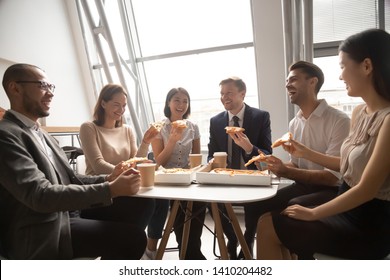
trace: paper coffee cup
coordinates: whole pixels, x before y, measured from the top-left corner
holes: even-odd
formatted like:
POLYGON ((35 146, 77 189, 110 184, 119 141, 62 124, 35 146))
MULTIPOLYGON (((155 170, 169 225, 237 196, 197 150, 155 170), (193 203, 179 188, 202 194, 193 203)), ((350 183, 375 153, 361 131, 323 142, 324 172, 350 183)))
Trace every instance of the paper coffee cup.
POLYGON ((194 168, 202 164, 202 154, 189 154, 190 168, 194 168))
POLYGON ((139 170, 141 179, 141 187, 149 187, 154 186, 155 173, 155 169, 156 165, 155 163, 139 163, 141 164, 137 164, 137 169, 139 170))
POLYGON ((213 169, 216 168, 226 168, 227 164, 227 153, 225 152, 215 152, 213 155, 214 160, 213 161, 213 169))

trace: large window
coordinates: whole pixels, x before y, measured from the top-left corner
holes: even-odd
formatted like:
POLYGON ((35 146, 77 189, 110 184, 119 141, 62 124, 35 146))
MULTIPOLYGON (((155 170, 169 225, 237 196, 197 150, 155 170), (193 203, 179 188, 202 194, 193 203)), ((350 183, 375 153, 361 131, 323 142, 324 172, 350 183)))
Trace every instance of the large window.
POLYGON ((384 16, 385 20, 385 30, 389 32, 390 32, 390 1, 386 0, 385 3, 385 18, 384 16))
MULTIPOLYGON (((174 87, 185 87, 191 95, 192 118, 200 127, 202 148, 207 150, 209 121, 212 116, 224 110, 219 98, 219 82, 230 76, 240 76, 247 84, 247 94, 245 102, 254 107, 260 107, 258 95, 250 0, 126 0, 108 1, 78 0, 84 29, 88 30, 88 17, 93 19, 93 27, 89 26, 91 32, 84 32, 97 93, 110 79, 117 83, 125 81, 128 86, 130 96, 136 116, 131 116, 131 111, 127 112, 129 123, 141 120, 137 134, 144 132, 150 121, 163 119, 163 109, 167 92, 174 87), (124 78, 114 71, 117 67, 112 52, 113 46, 120 55, 124 78), (109 24, 112 41, 103 29, 109 24), (97 39, 105 39, 100 46, 96 43, 97 39), (102 16, 101 9, 105 11, 107 22, 102 16), (111 72, 111 78, 107 78, 107 72, 111 72), (110 66, 104 67, 106 59, 110 66)), ((348 36, 368 28, 389 28, 390 1, 384 0, 313 0, 314 62, 322 68, 325 74, 325 83, 320 93, 320 98, 324 98, 333 106, 350 114, 353 108, 363 100, 348 97, 343 82, 339 80, 339 68, 337 50, 339 43, 348 36)))
MULTIPOLYGON (((114 44, 117 52, 128 62, 135 61, 131 68, 137 76, 134 80, 139 81, 141 93, 138 97, 130 88, 129 92, 133 102, 137 103, 139 97, 145 98, 144 109, 141 102, 135 108, 141 115, 146 109, 152 115, 152 119, 157 120, 164 118, 163 111, 166 95, 172 87, 183 87, 188 90, 191 97, 191 105, 192 113, 190 117, 200 127, 202 148, 207 149, 210 117, 224 110, 220 101, 219 82, 223 79, 233 76, 240 76, 247 83, 247 91, 246 102, 254 107, 259 107, 258 100, 250 0, 163 0, 120 0, 118 1, 105 1, 104 8, 114 44)), ((98 84, 97 91, 108 81, 104 74, 101 61, 104 55, 109 62, 113 62, 109 42, 103 41, 100 51, 102 55, 90 57, 98 84)), ((99 8, 92 8, 96 2, 88 0, 82 0, 84 11, 91 10, 95 25, 101 24, 104 28, 105 21, 99 17, 99 8), (85 2, 89 5, 90 9, 86 8, 85 2)), ((129 71, 125 70, 126 81, 133 86, 137 86, 137 82, 131 82, 129 71)), ((113 82, 121 82, 118 76, 113 70, 111 74, 113 82)), ((101 28, 94 28, 95 35, 101 28)), ((93 37, 85 37, 92 43, 93 37)), ((103 31, 101 37, 108 38, 103 31)), ((145 130, 146 123, 140 130, 145 130)), ((114 70, 112 64, 109 69, 114 70)))
POLYGON ((374 28, 378 27, 378 0, 314 0, 313 5, 314 40, 315 43, 319 43, 333 41, 339 41, 344 39, 350 35, 361 31, 368 28, 374 28))
POLYGON ((324 73, 325 79, 324 83, 318 95, 318 98, 326 99, 329 105, 347 113, 351 117, 352 112, 355 107, 363 102, 362 98, 352 97, 348 96, 345 86, 344 82, 341 80, 339 78, 341 70, 339 64, 339 56, 329 56, 327 57, 315 58, 313 62, 317 65, 322 69, 324 73))
POLYGON ((163 0, 132 0, 132 2, 143 57, 178 52, 244 43, 253 41, 250 1, 246 0, 163 0))
POLYGON ((154 1, 132 0, 139 37, 140 49, 152 103, 154 115, 157 120, 164 118, 163 111, 166 95, 172 87, 183 87, 187 89, 191 97, 191 117, 200 127, 202 149, 207 149, 209 122, 210 118, 224 109, 220 101, 219 82, 230 76, 240 76, 247 84, 248 89, 246 100, 251 106, 258 107, 255 60, 253 46, 229 49, 229 46, 240 44, 253 43, 253 37, 250 4, 250 0, 202 0, 188 1, 176 0, 154 1), (159 55, 168 58, 160 59, 159 55))
POLYGON ((340 72, 338 53, 338 44, 347 37, 355 33, 371 28, 385 28, 389 31, 389 21, 390 1, 378 0, 314 0, 313 5, 313 23, 315 51, 317 57, 314 58, 314 63, 318 65, 323 70, 325 77, 325 82, 319 94, 319 98, 325 98, 330 105, 351 115, 353 108, 364 101, 360 98, 354 98, 347 95, 344 82, 339 80, 340 72))

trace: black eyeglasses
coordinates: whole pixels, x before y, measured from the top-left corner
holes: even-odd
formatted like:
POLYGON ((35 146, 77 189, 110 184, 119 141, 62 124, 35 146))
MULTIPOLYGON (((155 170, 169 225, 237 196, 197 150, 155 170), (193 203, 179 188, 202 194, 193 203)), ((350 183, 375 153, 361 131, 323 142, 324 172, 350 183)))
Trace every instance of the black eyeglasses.
POLYGON ((55 89, 55 85, 53 84, 48 83, 43 81, 14 81, 17 83, 34 83, 39 84, 39 88, 43 90, 48 91, 48 90, 53 93, 55 89))

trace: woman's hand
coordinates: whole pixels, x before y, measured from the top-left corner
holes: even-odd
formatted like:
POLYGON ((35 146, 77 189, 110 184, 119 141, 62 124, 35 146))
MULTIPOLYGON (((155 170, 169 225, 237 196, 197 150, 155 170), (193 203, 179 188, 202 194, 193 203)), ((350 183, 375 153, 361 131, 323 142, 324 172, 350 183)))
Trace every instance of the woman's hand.
POLYGON ((176 128, 172 126, 170 133, 169 140, 169 141, 173 141, 175 143, 180 140, 181 140, 183 132, 184 132, 184 129, 182 128, 176 128))
POLYGON ((128 167, 125 163, 124 165, 124 161, 121 161, 121 162, 117 164, 114 168, 114 169, 111 174, 110 174, 106 177, 106 181, 112 182, 113 181, 121 174, 126 170, 128 169, 128 167))
POLYGON ((143 139, 143 141, 144 143, 149 145, 156 136, 158 135, 159 131, 153 126, 151 126, 145 133, 143 139))
POLYGON ((297 205, 292 205, 283 210, 281 214, 285 215, 291 218, 298 219, 296 220, 313 221, 318 219, 315 217, 315 213, 313 208, 309 208, 296 204, 297 205))

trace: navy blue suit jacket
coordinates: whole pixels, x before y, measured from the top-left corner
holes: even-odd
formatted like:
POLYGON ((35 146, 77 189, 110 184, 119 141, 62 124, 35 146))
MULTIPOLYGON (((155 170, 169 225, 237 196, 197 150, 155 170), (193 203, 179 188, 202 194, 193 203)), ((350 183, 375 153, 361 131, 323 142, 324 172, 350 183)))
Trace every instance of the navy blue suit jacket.
MULTIPOLYGON (((243 123, 242 127, 245 128, 245 133, 253 145, 253 148, 251 154, 247 154, 242 148, 241 152, 245 162, 246 162, 254 156, 257 156, 259 150, 266 154, 272 154, 271 144, 272 146, 270 122, 270 114, 266 111, 260 110, 256 108, 253 108, 245 104, 245 109, 243 123)), ((208 161, 213 157, 214 152, 222 152, 220 151, 228 152, 228 139, 229 135, 225 132, 225 127, 229 125, 228 112, 224 111, 215 116, 210 119, 210 137, 208 147, 208 161)), ((248 166, 249 169, 256 169, 255 163, 248 166)))

